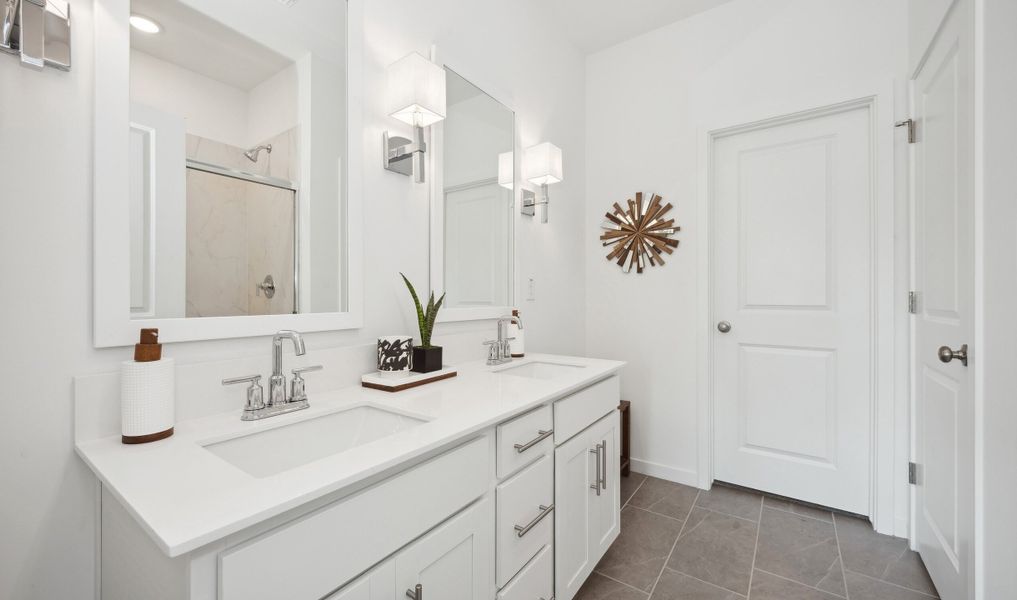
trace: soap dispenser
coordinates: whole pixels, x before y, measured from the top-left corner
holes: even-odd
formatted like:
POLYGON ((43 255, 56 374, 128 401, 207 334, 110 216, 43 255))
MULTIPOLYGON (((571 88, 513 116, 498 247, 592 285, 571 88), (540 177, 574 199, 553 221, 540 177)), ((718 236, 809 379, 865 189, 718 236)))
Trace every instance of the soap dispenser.
POLYGON ((137 444, 151 442, 173 435, 175 415, 175 372, 173 358, 162 358, 162 344, 158 342, 158 329, 141 329, 139 344, 135 345, 134 360, 124 361, 121 366, 121 408, 122 444, 137 444))

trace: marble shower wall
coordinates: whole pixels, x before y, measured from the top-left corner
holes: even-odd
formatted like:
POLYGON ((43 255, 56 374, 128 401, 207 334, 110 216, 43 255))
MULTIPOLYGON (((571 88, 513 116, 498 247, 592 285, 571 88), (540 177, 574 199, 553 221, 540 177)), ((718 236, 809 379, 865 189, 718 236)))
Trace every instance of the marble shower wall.
MULTIPOLYGON (((219 175, 187 169, 187 204, 186 317, 202 317, 289 313, 294 311, 295 193, 288 190, 219 175), (276 289, 272 300, 259 291, 258 285, 269 274, 273 277, 276 289)), ((187 158, 220 166, 297 182, 299 173, 298 150, 298 129, 294 128, 267 141, 273 145, 272 154, 262 151, 256 164, 245 157, 243 149, 193 135, 187 135, 187 158)))

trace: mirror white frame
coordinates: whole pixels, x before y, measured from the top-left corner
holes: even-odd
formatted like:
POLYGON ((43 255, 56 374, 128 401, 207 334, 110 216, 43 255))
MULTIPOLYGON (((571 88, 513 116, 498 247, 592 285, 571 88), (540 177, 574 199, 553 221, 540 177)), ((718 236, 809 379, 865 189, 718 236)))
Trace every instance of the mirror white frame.
MULTIPOLYGON (((482 69, 473 69, 468 60, 461 61, 455 56, 451 61, 440 58, 437 48, 432 48, 432 61, 456 73, 513 112, 513 193, 510 224, 511 248, 509 254, 512 260, 508 270, 510 285, 509 293, 510 305, 461 308, 441 308, 436 322, 447 322, 495 319, 509 315, 515 306, 517 285, 515 268, 516 258, 515 232, 518 218, 516 209, 521 188, 521 149, 517 113, 513 105, 511 95, 484 78, 482 69)), ((429 171, 430 179, 429 278, 430 290, 444 291, 445 256, 444 251, 444 183, 443 164, 444 136, 443 121, 430 126, 431 144, 429 171)))
POLYGON ((130 310, 129 193, 129 100, 130 0, 94 0, 95 58, 93 278, 93 343, 95 347, 114 347, 135 344, 140 328, 158 327, 162 343, 271 335, 282 328, 305 332, 352 329, 363 326, 362 199, 363 81, 363 0, 347 0, 347 181, 345 211, 346 262, 343 274, 347 291, 345 312, 190 318, 160 318, 132 319, 130 310))

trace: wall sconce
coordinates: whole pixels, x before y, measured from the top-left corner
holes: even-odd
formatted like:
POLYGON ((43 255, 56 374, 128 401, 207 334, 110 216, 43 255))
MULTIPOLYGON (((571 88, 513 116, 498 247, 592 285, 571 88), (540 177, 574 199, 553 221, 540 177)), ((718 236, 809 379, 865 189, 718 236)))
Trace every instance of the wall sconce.
POLYGON ((503 187, 510 190, 514 189, 514 152, 505 152, 498 155, 498 184, 503 187))
POLYGON ((542 205, 541 223, 548 223, 548 212, 549 198, 547 185, 563 181, 562 156, 562 150, 548 141, 526 149, 524 154, 525 176, 531 183, 541 186, 541 198, 538 202, 532 193, 524 193, 521 211, 523 215, 535 216, 536 205, 542 205))
POLYGON ((383 139, 385 169, 406 175, 413 173, 415 182, 420 183, 425 182, 425 168, 424 155, 426 151, 423 128, 443 120, 446 115, 446 81, 444 69, 417 53, 411 53, 387 67, 389 105, 389 115, 413 127, 413 140, 393 135, 385 131, 383 139))

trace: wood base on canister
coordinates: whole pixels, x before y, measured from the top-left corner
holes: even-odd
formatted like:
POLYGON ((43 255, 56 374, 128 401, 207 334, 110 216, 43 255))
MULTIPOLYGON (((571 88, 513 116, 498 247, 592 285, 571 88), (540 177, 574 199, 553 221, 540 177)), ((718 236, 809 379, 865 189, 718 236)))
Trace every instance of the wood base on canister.
POLYGON ((151 442, 167 438, 173 434, 175 428, 171 427, 169 429, 156 433, 138 436, 130 436, 122 435, 122 444, 139 444, 151 442))

